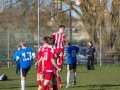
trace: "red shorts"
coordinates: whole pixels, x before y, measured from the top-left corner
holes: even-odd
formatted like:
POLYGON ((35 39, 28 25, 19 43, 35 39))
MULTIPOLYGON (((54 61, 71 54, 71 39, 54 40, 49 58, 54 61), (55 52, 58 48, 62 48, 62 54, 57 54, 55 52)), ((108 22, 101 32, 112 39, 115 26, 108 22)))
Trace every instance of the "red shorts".
POLYGON ((47 80, 52 80, 56 77, 55 76, 54 72, 45 72, 45 74, 44 79, 47 80))
POLYGON ((61 48, 57 49, 56 47, 55 52, 55 54, 59 55, 62 51, 64 54, 64 48, 61 48))

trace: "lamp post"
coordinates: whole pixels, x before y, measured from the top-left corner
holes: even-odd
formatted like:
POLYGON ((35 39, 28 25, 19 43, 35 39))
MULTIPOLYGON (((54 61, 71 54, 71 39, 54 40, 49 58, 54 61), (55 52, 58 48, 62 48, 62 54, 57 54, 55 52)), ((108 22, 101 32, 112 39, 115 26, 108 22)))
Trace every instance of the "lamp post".
POLYGON ((39 5, 40 1, 38 0, 38 50, 40 46, 40 26, 39 23, 40 25, 39 19, 40 21, 40 10, 39 5))
POLYGON ((102 57, 101 53, 102 49, 101 42, 101 25, 100 27, 100 68, 102 65, 102 57))
POLYGON ((10 36, 9 33, 10 35, 10 30, 8 28, 7 35, 7 50, 8 60, 7 64, 9 69, 10 64, 9 66, 9 50, 10 46, 9 48, 10 42, 9 43, 10 39, 9 41, 10 36))
POLYGON ((71 7, 71 1, 70 4, 70 10, 69 8, 70 18, 69 24, 68 37, 71 42, 72 40, 72 20, 71 16, 72 18, 71 7))

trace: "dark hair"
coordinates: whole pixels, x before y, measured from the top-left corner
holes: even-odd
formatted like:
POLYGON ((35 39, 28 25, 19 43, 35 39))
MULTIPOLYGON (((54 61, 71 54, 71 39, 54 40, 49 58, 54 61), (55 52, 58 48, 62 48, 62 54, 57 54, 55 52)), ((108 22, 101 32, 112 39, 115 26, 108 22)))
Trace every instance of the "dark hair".
POLYGON ((55 39, 51 37, 50 36, 48 43, 50 45, 54 45, 55 41, 55 39))
POLYGON ((48 43, 50 37, 48 36, 44 36, 43 39, 44 42, 47 43, 48 43))
POLYGON ((89 43, 91 43, 92 47, 93 45, 92 41, 89 41, 89 43))
POLYGON ((71 43, 68 39, 66 42, 66 45, 71 46, 71 43))
POLYGON ((60 25, 59 28, 65 28, 65 25, 60 25))

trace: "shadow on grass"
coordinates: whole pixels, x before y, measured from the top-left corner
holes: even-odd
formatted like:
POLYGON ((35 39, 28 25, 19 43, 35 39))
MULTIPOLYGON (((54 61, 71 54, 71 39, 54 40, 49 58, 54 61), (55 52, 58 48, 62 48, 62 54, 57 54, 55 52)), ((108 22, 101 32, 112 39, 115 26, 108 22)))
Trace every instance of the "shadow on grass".
POLYGON ((2 82, 8 81, 12 81, 16 79, 9 79, 7 80, 3 80, 2 82))
POLYGON ((6 80, 3 80, 3 82, 10 81, 19 80, 21 79, 10 79, 6 80))
POLYGON ((38 87, 35 85, 27 85, 29 86, 25 86, 28 87, 38 87))
POLYGON ((2 88, 1 86, 0 90, 8 89, 12 90, 10 89, 15 89, 20 88, 20 86, 16 86, 10 87, 7 86, 2 88))
POLYGON ((98 85, 91 85, 79 86, 75 86, 70 88, 91 88, 88 90, 92 90, 99 87, 99 88, 103 88, 98 90, 105 90, 106 87, 110 87, 108 88, 113 87, 120 87, 120 84, 115 84, 117 85, 113 84, 102 84, 98 85))
MULTIPOLYGON (((14 89, 12 90, 17 89, 22 88, 19 86, 12 86, 14 87, 3 88, 6 89, 14 89)), ((30 88, 38 87, 35 85, 27 85, 26 88, 29 87, 27 88, 32 87, 30 88)), ((0 88, 0 90, 1 90, 1 89, 0 88)))

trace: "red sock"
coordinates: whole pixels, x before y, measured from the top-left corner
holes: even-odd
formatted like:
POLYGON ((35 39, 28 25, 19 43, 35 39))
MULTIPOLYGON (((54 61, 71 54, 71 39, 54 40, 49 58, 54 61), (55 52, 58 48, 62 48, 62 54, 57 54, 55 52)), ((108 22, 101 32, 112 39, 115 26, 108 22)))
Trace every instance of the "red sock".
POLYGON ((61 80, 60 76, 57 76, 57 78, 58 84, 62 84, 61 81, 61 80))
POLYGON ((49 90, 49 87, 47 87, 46 90, 49 90))
POLYGON ((41 84, 41 81, 39 79, 37 82, 38 86, 42 85, 41 84))
POLYGON ((58 90, 57 85, 52 85, 53 89, 54 90, 58 90))
POLYGON ((47 90, 47 86, 45 85, 43 85, 41 90, 47 90))
POLYGON ((47 87, 52 88, 52 85, 50 84, 47 85, 49 86, 47 87))

